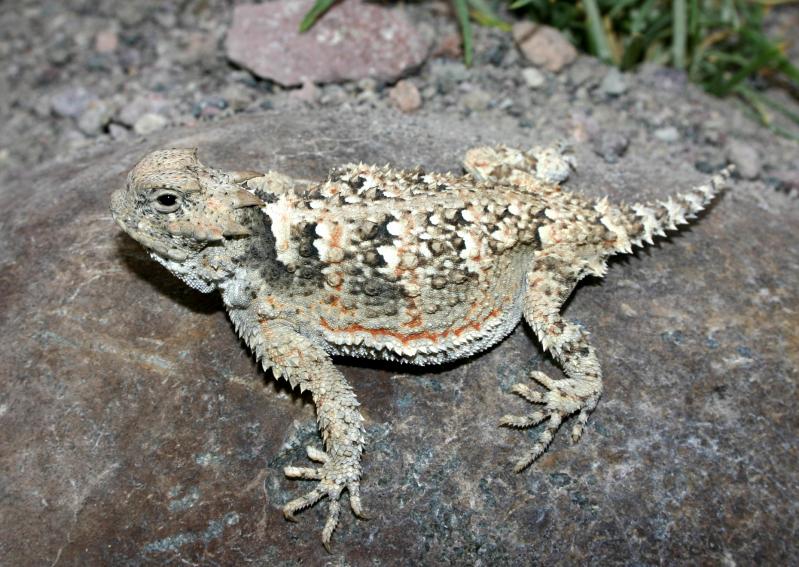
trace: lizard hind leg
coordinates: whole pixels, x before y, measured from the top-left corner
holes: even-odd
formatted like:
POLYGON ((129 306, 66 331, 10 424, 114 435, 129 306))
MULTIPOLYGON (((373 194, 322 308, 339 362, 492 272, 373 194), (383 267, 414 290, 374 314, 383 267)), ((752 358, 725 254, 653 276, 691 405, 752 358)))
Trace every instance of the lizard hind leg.
POLYGON ((480 182, 492 182, 505 183, 522 188, 530 185, 539 186, 541 182, 554 186, 558 185, 566 180, 575 166, 575 160, 568 152, 568 147, 564 144, 556 144, 547 148, 538 147, 525 151, 500 145, 479 147, 468 150, 463 161, 464 170, 480 182))
POLYGON ((524 300, 523 310, 525 318, 531 326, 545 349, 550 352, 562 368, 567 377, 560 380, 554 380, 542 372, 532 371, 531 376, 545 391, 534 390, 525 384, 516 384, 511 391, 529 402, 542 407, 525 416, 505 415, 500 419, 500 425, 515 428, 528 428, 544 422, 545 426, 534 445, 519 458, 514 468, 518 472, 527 467, 545 451, 565 418, 577 414, 571 435, 574 442, 579 440, 590 413, 596 406, 602 391, 601 369, 594 350, 588 340, 587 332, 575 323, 563 319, 560 313, 561 306, 572 290, 577 280, 573 267, 567 267, 565 262, 552 261, 558 257, 554 254, 545 256, 536 261, 527 275, 527 290, 524 300))
POLYGON ((507 181, 512 177, 520 172, 530 174, 534 173, 536 163, 534 158, 524 151, 504 146, 484 146, 469 149, 464 156, 463 163, 464 169, 478 181, 507 181))

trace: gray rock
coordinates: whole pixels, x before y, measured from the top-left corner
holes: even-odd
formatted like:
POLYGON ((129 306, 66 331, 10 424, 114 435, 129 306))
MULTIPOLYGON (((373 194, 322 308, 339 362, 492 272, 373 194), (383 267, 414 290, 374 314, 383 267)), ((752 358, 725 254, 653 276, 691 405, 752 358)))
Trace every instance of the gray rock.
POLYGON ((597 64, 595 58, 585 57, 579 57, 575 63, 569 66, 567 75, 572 85, 579 87, 583 86, 587 87, 600 80, 602 67, 597 64))
POLYGON ((124 126, 116 123, 111 123, 108 127, 108 132, 111 137, 116 140, 123 140, 130 137, 130 130, 124 126))
POLYGON ((225 42, 227 57, 232 61, 250 70, 258 76, 273 80, 285 86, 299 85, 307 81, 319 83, 353 80, 369 77, 388 82, 393 82, 411 68, 417 67, 425 60, 430 48, 430 41, 412 25, 400 9, 386 8, 357 0, 346 0, 333 6, 308 33, 301 34, 298 30, 300 20, 313 4, 313 0, 278 0, 258 5, 249 4, 237 5, 233 12, 233 20, 225 42))
POLYGON ((459 84, 468 80, 470 76, 470 72, 461 61, 436 60, 430 63, 429 68, 434 81, 438 89, 442 93, 448 93, 454 90, 459 84))
POLYGON ((163 95, 156 93, 150 93, 137 96, 131 100, 120 109, 115 119, 121 123, 132 127, 138 120, 142 116, 147 113, 164 113, 169 105, 169 103, 163 95))
POLYGON ((591 143, 596 154, 600 156, 608 163, 616 163, 627 151, 629 144, 629 139, 621 133, 616 131, 603 131, 591 143))
POLYGON ((606 96, 618 96, 625 93, 628 88, 627 82, 623 74, 616 67, 611 67, 599 85, 599 91, 606 96))
POLYGON ((529 62, 553 72, 558 72, 576 59, 578 54, 576 49, 557 29, 547 26, 541 25, 528 21, 514 23, 512 31, 514 39, 522 53, 529 62))
POLYGON ((229 104, 227 100, 218 96, 208 96, 210 97, 205 97, 195 103, 192 107, 192 115, 196 118, 210 118, 218 115, 223 111, 228 108, 229 104))
POLYGON ((461 97, 461 104, 469 110, 478 112, 486 110, 492 99, 491 94, 478 88, 473 88, 461 97))
POLYGON ((378 88, 378 83, 375 79, 367 77, 357 81, 357 88, 362 92, 367 92, 371 93, 376 91, 378 88))
POLYGON ((755 179, 760 176, 761 164, 761 160, 756 148, 742 140, 732 139, 727 142, 725 149, 728 160, 736 166, 738 175, 746 179, 755 179))
POLYGON ((113 116, 114 110, 108 102, 101 100, 95 100, 90 102, 84 111, 77 120, 77 125, 80 130, 88 136, 95 136, 102 132, 113 116))
POLYGON ((319 98, 319 102, 324 105, 339 105, 344 104, 348 99, 348 95, 344 88, 339 85, 334 84, 332 85, 326 85, 321 89, 322 93, 319 98))
POLYGON ((167 126, 169 122, 167 118, 162 115, 153 113, 146 113, 137 119, 132 129, 139 135, 147 135, 162 129, 167 126))
POLYGON ((77 118, 86 110, 90 103, 98 98, 94 93, 81 86, 69 87, 59 91, 51 97, 51 110, 58 116, 70 118, 77 118))
MULTIPOLYGON (((525 327, 480 357, 441 367, 422 369, 369 362, 337 361, 359 396, 369 433, 362 497, 371 521, 359 521, 346 511, 334 536, 333 558, 319 544, 327 501, 285 522, 280 506, 312 488, 311 483, 286 480, 283 466, 308 466, 304 446, 320 446, 313 407, 305 397, 263 374, 235 336, 216 296, 197 294, 160 267, 112 224, 108 198, 142 154, 159 147, 199 147, 202 161, 221 168, 273 169, 299 177, 323 180, 329 167, 356 161, 440 170, 456 169, 467 146, 498 141, 522 148, 551 142, 556 132, 518 128, 513 118, 491 115, 368 113, 361 115, 325 109, 248 115, 100 147, 74 161, 61 160, 26 169, 0 186, 2 293, 0 297, 0 357, 4 369, 0 387, 0 543, 4 562, 10 565, 293 564, 410 565, 649 564, 798 564, 794 522, 799 506, 790 489, 799 484, 795 398, 796 283, 799 279, 799 202, 745 181, 721 197, 691 229, 613 264, 601 284, 580 285, 565 312, 590 331, 606 376, 604 394, 578 445, 568 439, 573 420, 566 421, 546 455, 521 475, 510 471, 512 459, 531 447, 534 434, 496 428, 498 416, 531 409, 508 392, 514 383, 527 381, 531 367, 561 377, 525 327)), ((615 199, 632 202, 704 180, 689 163, 662 159, 636 144, 628 149, 623 168, 607 166, 582 145, 569 186, 596 198, 613 188, 615 199)))
POLYGON ((653 134, 655 138, 664 142, 671 143, 677 142, 680 138, 680 134, 678 129, 673 126, 668 126, 659 128, 654 131, 653 134))

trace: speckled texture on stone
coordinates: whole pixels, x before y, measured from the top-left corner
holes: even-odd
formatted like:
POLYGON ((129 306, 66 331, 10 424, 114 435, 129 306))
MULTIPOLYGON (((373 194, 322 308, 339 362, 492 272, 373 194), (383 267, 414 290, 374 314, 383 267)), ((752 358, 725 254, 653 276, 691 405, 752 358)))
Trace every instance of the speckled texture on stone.
MULTIPOLYGON (((580 443, 572 447, 562 434, 539 461, 522 474, 511 473, 511 457, 534 436, 497 428, 499 415, 526 407, 507 393, 532 367, 559 375, 523 326, 497 347, 474 360, 428 370, 344 360, 342 368, 361 400, 370 440, 364 461, 363 499, 373 518, 365 523, 345 514, 330 557, 318 542, 325 506, 302 512, 296 525, 284 521, 279 508, 307 487, 283 477, 282 467, 304 460, 304 445, 318 443, 312 404, 261 373, 234 334, 217 298, 193 292, 157 265, 113 224, 107 209, 110 192, 123 182, 126 170, 148 151, 161 146, 199 146, 203 162, 223 168, 273 168, 295 176, 321 178, 328 167, 351 160, 451 170, 469 145, 497 142, 530 146, 558 139, 563 132, 545 127, 532 133, 508 117, 307 112, 249 115, 192 129, 156 133, 146 141, 122 143, 71 162, 45 165, 2 185, 0 355, 5 369, 0 392, 0 558, 12 565, 252 564, 257 565, 581 564, 796 563, 799 426, 797 391, 799 244, 797 202, 756 182, 740 182, 689 229, 659 245, 613 262, 605 280, 581 284, 566 313, 589 328, 606 374, 606 391, 580 443)), ((632 199, 666 195, 705 178, 694 169, 695 149, 653 142, 633 144, 616 164, 607 164, 585 143, 574 147, 580 166, 568 186, 586 194, 632 199)))
POLYGON ((227 58, 261 76, 286 86, 297 85, 310 81, 319 83, 361 79, 367 77, 390 82, 423 62, 430 48, 429 41, 410 23, 399 9, 383 7, 357 0, 346 0, 335 5, 306 33, 299 33, 299 24, 313 4, 313 0, 279 0, 262 4, 246 4, 235 6, 233 13, 233 20, 226 39, 227 58))

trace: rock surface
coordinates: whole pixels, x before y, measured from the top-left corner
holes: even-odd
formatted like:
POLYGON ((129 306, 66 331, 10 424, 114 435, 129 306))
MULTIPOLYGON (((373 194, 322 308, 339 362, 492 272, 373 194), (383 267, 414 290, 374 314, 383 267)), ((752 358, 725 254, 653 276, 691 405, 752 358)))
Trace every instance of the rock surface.
MULTIPOLYGON (((757 183, 740 182, 687 231, 613 263, 606 279, 581 284, 566 312, 590 329, 606 376, 605 393, 579 445, 567 442, 568 422, 547 453, 523 474, 511 473, 511 457, 530 443, 533 434, 496 428, 499 415, 528 407, 507 392, 533 368, 560 375, 523 327, 478 359, 426 370, 342 359, 342 368, 360 397, 369 434, 362 497, 373 519, 364 523, 345 513, 330 557, 319 543, 326 503, 303 512, 295 525, 284 520, 279 508, 309 487, 283 477, 283 466, 306 463, 303 446, 319 443, 311 403, 260 372, 230 327, 217 297, 194 293, 149 259, 141 248, 112 225, 108 197, 143 153, 162 146, 197 146, 206 164, 229 168, 271 168, 296 176, 322 179, 327 168, 350 160, 454 170, 465 148, 478 143, 547 144, 562 137, 563 131, 546 126, 533 132, 506 115, 355 113, 307 110, 254 114, 105 147, 68 162, 52 162, 21 174, 1 187, 0 356, 5 368, 0 393, 0 555, 8 565, 252 564, 256 565, 583 564, 598 560, 605 564, 797 564, 799 421, 797 410, 799 238, 797 201, 757 183)), ((579 166, 568 186, 585 194, 631 200, 669 194, 705 178, 692 167, 699 151, 639 140, 611 167, 586 144, 575 145, 579 166)))
POLYGON ((232 23, 226 39, 226 50, 228 58, 263 78, 271 79, 285 86, 298 85, 309 81, 320 83, 359 79, 367 77, 391 82, 423 62, 430 49, 429 41, 408 21, 400 10, 382 7, 356 0, 346 0, 335 5, 306 33, 300 33, 298 28, 303 17, 314 4, 313 0, 279 0, 262 4, 244 4, 234 7, 232 23))

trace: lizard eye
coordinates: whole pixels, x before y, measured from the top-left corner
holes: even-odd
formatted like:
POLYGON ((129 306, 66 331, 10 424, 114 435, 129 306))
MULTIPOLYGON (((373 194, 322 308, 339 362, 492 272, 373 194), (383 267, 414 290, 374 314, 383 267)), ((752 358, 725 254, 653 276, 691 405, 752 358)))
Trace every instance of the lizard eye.
POLYGON ((155 210, 162 213, 170 213, 176 211, 181 205, 181 197, 177 192, 170 190, 160 190, 153 195, 152 199, 155 210))

